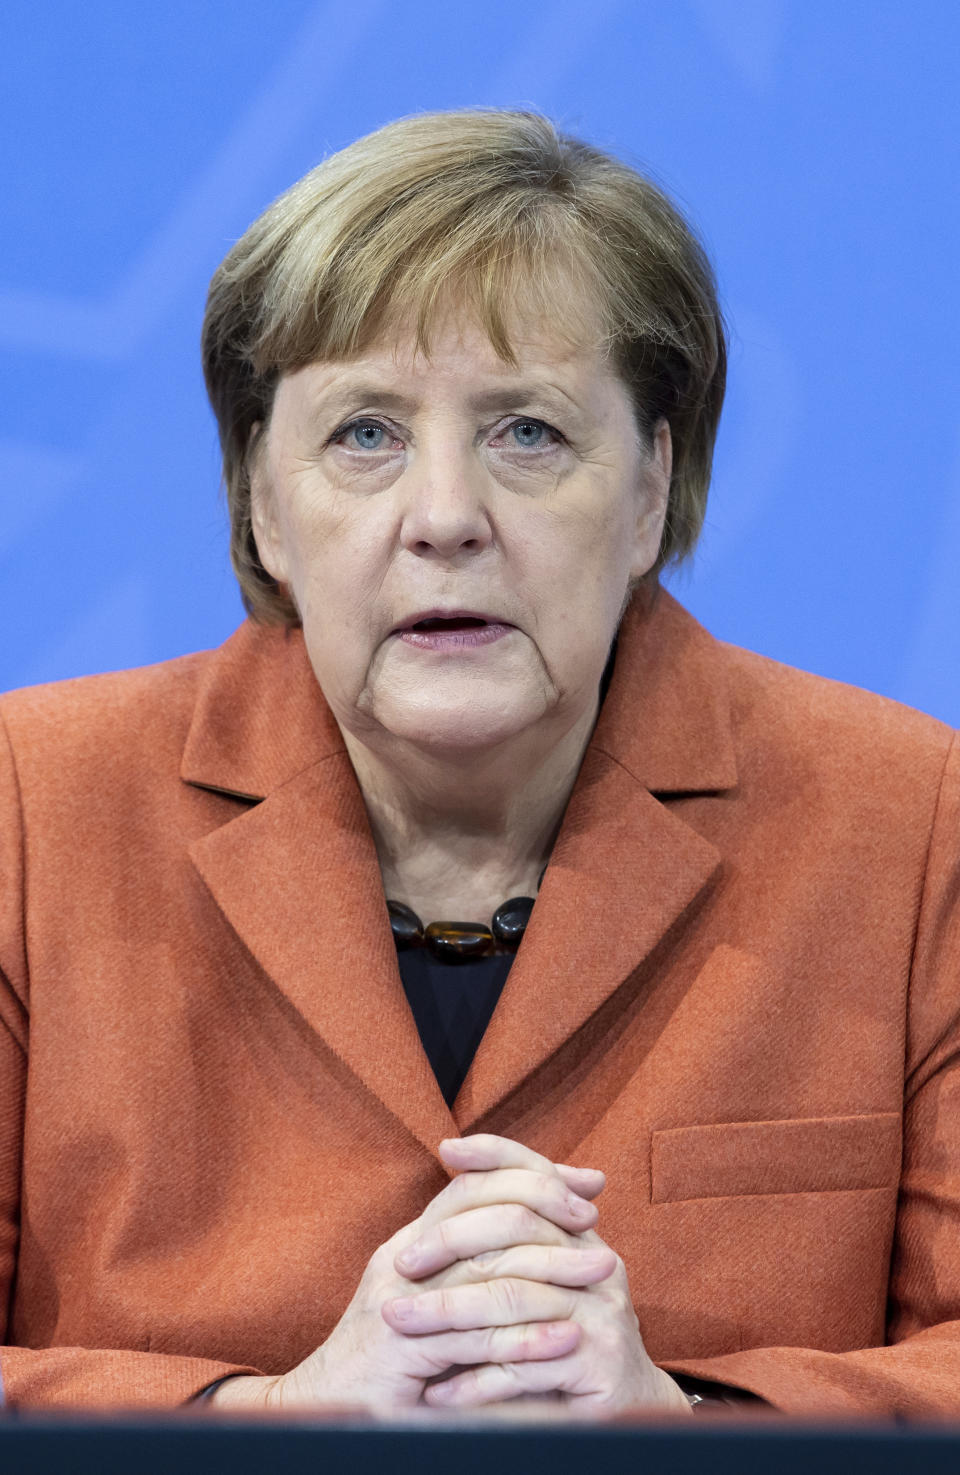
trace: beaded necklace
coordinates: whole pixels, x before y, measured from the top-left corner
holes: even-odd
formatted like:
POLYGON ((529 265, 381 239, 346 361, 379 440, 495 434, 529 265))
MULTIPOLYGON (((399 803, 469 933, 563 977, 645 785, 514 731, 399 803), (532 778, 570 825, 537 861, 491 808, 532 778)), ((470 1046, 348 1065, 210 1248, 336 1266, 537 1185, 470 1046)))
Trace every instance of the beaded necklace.
POLYGON ((392 933, 398 951, 420 947, 424 947, 441 962, 465 962, 488 956, 498 951, 515 952, 519 946, 536 900, 530 897, 514 897, 502 903, 493 916, 490 927, 479 923, 444 921, 434 922, 425 926, 415 912, 403 903, 388 898, 387 905, 392 933))

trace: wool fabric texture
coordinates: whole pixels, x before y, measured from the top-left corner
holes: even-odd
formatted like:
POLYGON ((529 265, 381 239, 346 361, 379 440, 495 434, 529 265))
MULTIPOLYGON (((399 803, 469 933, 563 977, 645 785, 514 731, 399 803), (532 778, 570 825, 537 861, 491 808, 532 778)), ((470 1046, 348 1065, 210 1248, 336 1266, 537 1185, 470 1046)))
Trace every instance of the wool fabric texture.
POLYGON ((551 1158, 605 1170, 599 1231, 625 1260, 646 1349, 662 1367, 752 1391, 788 1413, 960 1414, 960 762, 951 730, 909 709, 715 642, 667 593, 627 612, 611 682, 524 939, 465 1081, 448 1109, 423 1050, 400 980, 368 818, 338 729, 313 677, 299 632, 246 624, 221 648, 149 668, 10 693, 0 706, 0 1370, 10 1406, 174 1406, 230 1371, 285 1372, 321 1343, 343 1313, 372 1251, 420 1212, 449 1179, 436 1151, 440 1138, 482 1130, 514 1137, 551 1158))

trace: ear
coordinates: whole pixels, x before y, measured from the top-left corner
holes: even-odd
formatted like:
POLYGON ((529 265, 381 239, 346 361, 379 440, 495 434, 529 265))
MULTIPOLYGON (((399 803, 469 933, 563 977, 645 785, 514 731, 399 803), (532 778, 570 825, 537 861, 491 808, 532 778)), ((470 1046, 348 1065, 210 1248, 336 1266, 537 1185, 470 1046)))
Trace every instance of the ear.
POLYGON ((266 571, 281 585, 289 582, 278 522, 276 504, 270 483, 265 428, 262 422, 256 422, 251 429, 246 451, 247 469, 250 491, 250 509, 252 529, 260 561, 266 571))
POLYGON ((631 578, 638 579, 645 575, 656 561, 660 546, 668 505, 672 471, 672 438, 668 422, 662 418, 653 429, 652 448, 641 469, 640 501, 635 529, 635 550, 631 578))

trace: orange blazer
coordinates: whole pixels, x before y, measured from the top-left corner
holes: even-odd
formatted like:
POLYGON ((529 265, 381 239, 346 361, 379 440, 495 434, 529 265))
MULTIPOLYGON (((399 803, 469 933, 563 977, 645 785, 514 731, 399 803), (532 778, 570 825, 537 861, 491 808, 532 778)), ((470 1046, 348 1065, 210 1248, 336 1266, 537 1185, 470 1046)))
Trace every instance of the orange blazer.
POLYGON ((374 1248, 416 1216, 447 1180, 434 1149, 443 1136, 485 1129, 608 1173, 598 1230, 626 1261, 646 1348, 661 1366, 744 1387, 788 1412, 960 1414, 960 761, 949 729, 911 710, 717 643, 667 595, 626 617, 613 678, 516 964, 451 1114, 438 1091, 402 990, 367 816, 340 735, 309 668, 300 634, 246 624, 220 649, 145 669, 14 692, 0 702, 0 1307, 6 1318, 0 1369, 10 1405, 176 1405, 229 1371, 284 1372, 322 1342, 342 1313, 374 1248))

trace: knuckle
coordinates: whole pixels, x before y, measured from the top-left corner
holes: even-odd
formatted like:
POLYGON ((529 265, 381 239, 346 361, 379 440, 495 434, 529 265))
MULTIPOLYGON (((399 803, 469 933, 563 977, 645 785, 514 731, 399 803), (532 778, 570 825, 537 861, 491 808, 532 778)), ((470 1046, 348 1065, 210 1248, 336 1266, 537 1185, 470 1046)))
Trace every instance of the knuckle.
POLYGON ((523 1299, 523 1293, 519 1282, 509 1277, 503 1277, 490 1282, 499 1305, 508 1315, 517 1315, 520 1311, 523 1299))
POLYGON ((435 1235, 444 1251, 449 1251, 452 1249, 453 1231, 451 1227, 452 1220, 441 1220, 435 1227, 435 1235))
POLYGON ((512 1205, 512 1229, 516 1234, 524 1239, 532 1238, 537 1234, 540 1218, 535 1212, 525 1205, 512 1205))
POLYGON ((634 1312, 630 1297, 622 1287, 615 1285, 605 1289, 604 1300, 607 1306, 617 1320, 632 1319, 634 1312))
POLYGON ((597 1390, 593 1396, 593 1405, 600 1414, 616 1413, 619 1407, 618 1394, 617 1390, 612 1383, 608 1383, 597 1390))
POLYGON ((523 1363, 514 1361, 501 1364, 501 1368, 508 1385, 506 1389, 507 1394, 525 1391, 526 1386, 523 1363))
POLYGON ((376 1249, 368 1262, 367 1271, 377 1278, 393 1273, 393 1260, 399 1246, 395 1246, 393 1241, 389 1241, 376 1249))
POLYGON ((471 1193, 471 1174, 463 1172, 456 1175, 444 1191, 453 1201, 458 1203, 468 1198, 471 1193))
POLYGON ((499 1268, 504 1265, 505 1257, 505 1252, 501 1250, 492 1250, 479 1253, 466 1262, 471 1273, 476 1275, 478 1279, 486 1279, 496 1275, 499 1268))
POLYGON ((510 1361, 520 1361, 527 1360, 537 1355, 539 1348, 540 1336, 538 1330, 534 1325, 527 1323, 511 1329, 507 1336, 501 1339, 501 1352, 509 1355, 510 1361))

